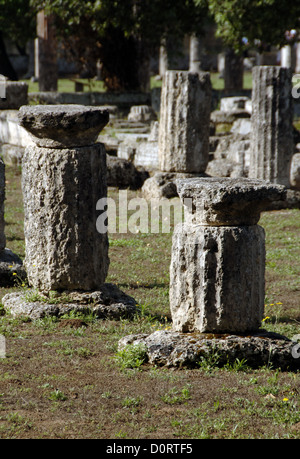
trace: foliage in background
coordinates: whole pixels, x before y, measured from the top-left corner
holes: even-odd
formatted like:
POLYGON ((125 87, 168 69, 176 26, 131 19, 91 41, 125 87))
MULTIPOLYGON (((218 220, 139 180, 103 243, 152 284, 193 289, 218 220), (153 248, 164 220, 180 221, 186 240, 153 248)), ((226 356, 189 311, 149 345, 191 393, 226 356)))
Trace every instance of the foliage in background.
POLYGON ((162 40, 166 37, 172 40, 173 44, 180 43, 184 35, 201 31, 202 26, 207 19, 208 8, 205 1, 196 6, 193 0, 94 0, 83 3, 79 0, 46 0, 42 2, 33 0, 34 4, 40 8, 44 7, 47 14, 55 14, 57 30, 65 45, 68 52, 72 59, 81 64, 81 67, 91 73, 95 74, 95 67, 97 60, 101 61, 101 71, 104 82, 108 90, 133 90, 148 89, 150 54, 157 50, 162 40))
MULTIPOLYGON (((281 47, 287 44, 286 33, 292 29, 300 30, 300 4, 299 0, 295 1, 285 0, 226 0, 221 2, 218 0, 209 0, 209 8, 217 25, 217 33, 223 40, 228 45, 232 47, 238 52, 243 50, 250 46, 256 47, 262 52, 268 44, 281 47), (243 42, 243 38, 247 38, 247 42, 243 42)), ((199 0, 195 0, 196 4, 199 0)))

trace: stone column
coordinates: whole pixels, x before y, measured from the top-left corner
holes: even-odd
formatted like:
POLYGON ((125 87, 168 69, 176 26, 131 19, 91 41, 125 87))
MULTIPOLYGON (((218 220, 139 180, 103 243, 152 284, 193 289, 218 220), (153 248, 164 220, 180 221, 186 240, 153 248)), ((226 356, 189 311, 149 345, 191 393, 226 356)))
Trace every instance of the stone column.
POLYGON ((31 135, 36 144, 26 148, 22 164, 22 184, 24 204, 25 264, 30 285, 41 292, 48 292, 52 290, 80 290, 89 291, 97 288, 104 283, 109 267, 107 234, 98 234, 96 227, 96 202, 106 196, 106 154, 104 146, 95 142, 100 131, 107 124, 109 117, 108 112, 97 108, 72 105, 50 106, 40 106, 23 106, 20 110, 20 123, 31 135))
POLYGON ((289 186, 289 171, 291 158, 294 152, 293 127, 293 112, 291 70, 286 68, 282 68, 277 66, 258 66, 253 68, 252 111, 252 123, 251 146, 250 164, 249 177, 254 178, 263 179, 275 183, 289 186))
POLYGON ((37 15, 37 37, 35 50, 36 54, 35 59, 39 60, 36 66, 36 75, 38 78, 40 91, 57 91, 58 68, 57 67, 57 47, 56 36, 53 21, 53 17, 45 15, 45 13, 42 9, 37 15))
POLYGON ((265 237, 263 228, 257 225, 261 212, 269 202, 283 199, 285 194, 284 187, 249 179, 209 178, 196 178, 177 181, 178 194, 188 210, 186 221, 175 228, 170 269, 170 305, 174 330, 180 332, 231 333, 244 333, 258 329, 261 323, 264 309, 265 237))
POLYGON ((200 38, 195 35, 197 34, 193 34, 190 38, 190 45, 189 50, 190 54, 189 59, 189 71, 192 72, 197 72, 201 71, 201 42, 200 38))
POLYGON ((179 71, 168 71, 165 75, 162 91, 161 100, 160 122, 159 133, 159 162, 161 171, 169 172, 200 173, 204 172, 208 164, 209 152, 209 131, 211 104, 211 87, 210 76, 208 72, 194 73, 179 71))
POLYGON ((5 191, 5 166, 4 162, 1 157, 0 160, 0 253, 6 246, 5 228, 4 213, 5 191))
POLYGON ((172 198, 178 196, 175 181, 179 178, 185 178, 204 175, 209 159, 209 138, 212 89, 209 72, 203 72, 193 73, 185 71, 167 71, 164 78, 162 90, 158 142, 158 155, 159 171, 145 181, 142 190, 144 197, 148 199, 172 198))

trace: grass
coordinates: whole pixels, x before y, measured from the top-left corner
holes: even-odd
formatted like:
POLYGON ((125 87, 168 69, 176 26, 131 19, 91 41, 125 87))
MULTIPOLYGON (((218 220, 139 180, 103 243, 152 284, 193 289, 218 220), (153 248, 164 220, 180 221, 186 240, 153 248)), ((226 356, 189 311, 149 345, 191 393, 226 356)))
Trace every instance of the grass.
MULTIPOLYGON (((0 439, 52 438, 79 439, 83 438, 116 439, 217 439, 300 439, 300 394, 299 373, 277 371, 270 365, 254 370, 242 359, 219 369, 217 348, 197 368, 177 370, 151 366, 144 360, 144 350, 126 348, 123 353, 118 351, 118 341, 125 336, 138 333, 151 333, 157 329, 164 329, 170 327, 169 291, 169 269, 172 233, 139 233, 110 234, 110 267, 107 281, 117 283, 123 291, 133 296, 139 303, 141 314, 132 320, 108 321, 97 320, 91 315, 69 315, 60 320, 54 317, 30 321, 24 317, 13 318, 0 307, 0 334, 6 338, 6 358, 0 358, 0 439), (84 321, 80 328, 62 327, 64 320, 69 317, 84 321)), ((300 333, 299 294, 300 250, 299 236, 300 210, 283 210, 264 213, 260 221, 266 232, 266 318, 262 327, 291 337, 300 333)), ((20 184, 20 169, 6 166, 6 196, 5 211, 7 246, 24 259, 23 211, 20 184)), ((1 298, 6 293, 20 288, 0 289, 1 298)), ((109 189, 109 195, 117 199, 117 190, 109 189)), ((135 197, 138 193, 130 191, 128 198, 135 197)))
MULTIPOLYGON (((84 84, 83 92, 104 92, 105 88, 102 81, 97 81, 93 79, 86 79, 76 78, 76 81, 81 82, 84 84)), ((58 81, 58 92, 75 92, 75 84, 72 78, 60 78, 58 81)), ((211 72, 211 80, 213 89, 218 90, 224 90, 224 79, 219 77, 220 74, 217 72, 211 72)), ((252 89, 252 76, 251 72, 244 72, 244 78, 243 89, 252 89)), ((38 82, 34 82, 30 80, 21 80, 28 84, 28 92, 39 92, 39 87, 38 82)), ((156 80, 155 77, 151 77, 150 85, 151 89, 158 87, 161 87, 162 83, 160 80, 156 80)))

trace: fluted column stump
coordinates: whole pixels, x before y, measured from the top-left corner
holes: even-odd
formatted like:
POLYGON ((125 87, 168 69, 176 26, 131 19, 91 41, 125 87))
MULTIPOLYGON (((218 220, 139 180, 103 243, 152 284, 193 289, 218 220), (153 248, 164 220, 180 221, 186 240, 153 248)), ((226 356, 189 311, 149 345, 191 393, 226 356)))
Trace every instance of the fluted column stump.
POLYGON ((170 367, 199 367, 202 361, 213 356, 219 366, 231 363, 238 359, 255 368, 268 364, 275 368, 287 369, 291 370, 300 368, 300 359, 295 358, 294 343, 284 336, 268 332, 260 328, 264 311, 265 232, 258 224, 261 212, 270 202, 285 199, 286 187, 258 180, 222 178, 195 178, 177 181, 178 193, 187 210, 185 222, 177 225, 174 232, 170 269, 170 307, 172 324, 164 330, 159 330, 151 334, 127 335, 119 341, 119 349, 131 345, 144 345, 149 364, 170 367))
POLYGON ((102 317, 108 314, 115 316, 126 315, 126 300, 132 310, 136 302, 105 282, 109 265, 107 232, 99 233, 96 226, 96 221, 99 214, 96 209, 97 200, 107 197, 106 170, 106 152, 103 144, 96 143, 98 135, 109 119, 108 111, 97 108, 72 105, 50 106, 23 106, 20 110, 20 123, 31 135, 36 145, 26 147, 22 163, 22 185, 24 205, 25 265, 30 286, 37 293, 40 301, 32 302, 28 293, 24 303, 24 296, 5 296, 3 302, 15 315, 26 312, 34 318, 46 313, 59 315, 71 309, 93 307, 96 314, 102 317), (120 304, 109 311, 109 305, 120 304), (47 302, 55 296, 55 301, 47 302))
POLYGON ((275 66, 258 66, 253 68, 252 75, 253 84, 252 95, 252 114, 251 145, 249 177, 265 180, 290 187, 290 165, 292 157, 294 153, 293 122, 292 76, 291 69, 275 66))
POLYGON ((264 278, 265 270, 265 236, 263 228, 257 225, 261 212, 268 203, 284 198, 286 188, 250 179, 200 178, 178 181, 178 192, 183 203, 189 204, 186 222, 176 227, 174 231, 170 272, 170 304, 174 330, 182 332, 220 333, 244 333, 258 330, 263 317, 265 290, 264 278))
POLYGON ((146 180, 142 189, 144 196, 149 199, 163 197, 171 198, 178 195, 175 182, 178 178, 186 178, 198 176, 204 176, 209 159, 209 133, 212 90, 209 72, 167 71, 164 76, 161 97, 160 117, 158 143, 159 171, 151 179, 146 180))

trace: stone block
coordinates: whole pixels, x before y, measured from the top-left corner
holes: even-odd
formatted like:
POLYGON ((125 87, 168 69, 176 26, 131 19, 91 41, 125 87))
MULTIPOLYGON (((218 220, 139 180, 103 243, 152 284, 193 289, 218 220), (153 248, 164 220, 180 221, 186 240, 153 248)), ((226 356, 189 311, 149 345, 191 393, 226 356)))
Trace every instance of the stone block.
POLYGON ((30 285, 41 291, 60 290, 58 289, 74 290, 78 289, 87 290, 97 289, 105 280, 109 266, 107 234, 98 233, 96 227, 97 214, 96 209, 96 204, 99 199, 107 195, 106 186, 106 153, 103 144, 97 144, 93 146, 65 149, 53 149, 31 146, 27 147, 23 157, 22 166, 22 184, 24 204, 25 265, 30 285))
POLYGON ((300 153, 295 153, 297 154, 294 154, 291 161, 290 176, 290 185, 295 189, 296 189, 300 190, 300 153))
POLYGON ((258 66, 253 68, 252 75, 253 84, 252 97, 252 110, 251 151, 249 177, 262 179, 287 186, 290 186, 290 161, 294 153, 293 120, 292 77, 291 69, 275 66, 258 66))
POLYGON ((159 170, 167 172, 200 173, 205 171, 208 162, 209 154, 209 135, 211 100, 211 85, 209 73, 202 72, 198 73, 192 73, 181 71, 167 71, 164 77, 161 99, 161 103, 158 146, 159 150, 159 170))
POLYGON ((0 110, 4 110, 13 109, 18 110, 22 105, 26 105, 28 102, 28 84, 24 82, 6 81, 5 86, 5 98, 0 98, 0 110))
POLYGON ((173 236, 172 255, 170 269, 170 305, 173 323, 173 329, 180 332, 243 333, 259 328, 263 317, 264 305, 264 280, 265 258, 264 229, 256 225, 252 226, 226 227, 205 227, 186 223, 177 226, 173 236))
POLYGON ((238 109, 244 109, 247 101, 250 100, 248 97, 242 96, 234 96, 232 97, 227 97, 221 98, 220 103, 220 110, 224 112, 226 112, 238 109))
POLYGON ((128 116, 128 120, 130 121, 139 122, 145 122, 150 123, 155 120, 157 120, 157 116, 154 110, 151 106, 146 105, 142 105, 140 106, 132 106, 130 112, 128 116))
POLYGON ((37 105, 35 106, 24 106, 20 108, 19 113, 20 124, 31 134, 34 141, 39 147, 56 148, 77 147, 91 145, 95 143, 100 132, 109 120, 109 111, 95 107, 72 105, 37 105))
POLYGON ((259 220, 261 211, 263 211, 270 202, 277 201, 285 199, 286 193, 286 187, 258 180, 243 178, 232 179, 230 178, 204 178, 189 178, 185 180, 177 180, 177 190, 179 195, 183 202, 192 200, 192 206, 189 205, 187 215, 191 222, 206 226, 222 226, 255 225, 259 220))

